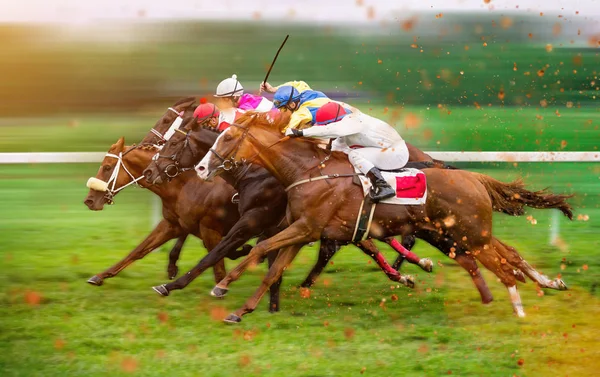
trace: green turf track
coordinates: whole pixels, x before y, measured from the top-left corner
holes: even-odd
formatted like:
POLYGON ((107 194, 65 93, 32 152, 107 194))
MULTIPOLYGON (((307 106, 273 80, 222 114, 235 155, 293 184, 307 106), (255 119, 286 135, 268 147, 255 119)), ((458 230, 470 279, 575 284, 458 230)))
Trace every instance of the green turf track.
MULTIPOLYGON (((549 276, 561 275, 572 290, 565 292, 546 291, 541 298, 531 282, 520 288, 528 318, 515 319, 505 289, 490 273, 484 273, 496 299, 490 306, 483 306, 466 273, 443 255, 418 241, 415 251, 438 262, 433 274, 425 274, 413 266, 404 266, 404 272, 417 275, 417 289, 396 288, 366 257, 350 246, 336 256, 307 299, 295 288, 306 275, 316 256, 315 250, 305 249, 285 276, 281 314, 267 314, 265 301, 237 327, 226 326, 217 319, 240 306, 251 295, 264 272, 264 265, 246 274, 232 289, 226 300, 215 300, 207 294, 214 283, 207 273, 186 289, 166 298, 158 297, 149 287, 165 282, 166 252, 157 251, 98 288, 84 282, 122 257, 140 241, 150 229, 151 195, 132 187, 118 196, 116 205, 94 214, 81 203, 86 195, 85 180, 98 169, 94 164, 0 166, 0 285, 0 371, 3 376, 98 376, 102 375, 179 376, 281 375, 296 376, 395 375, 420 376, 452 375, 465 376, 593 376, 600 366, 597 336, 600 330, 599 272, 599 164, 464 165, 505 181, 522 175, 531 189, 550 186, 554 192, 575 193, 576 214, 589 215, 589 221, 560 219, 562 247, 548 246, 550 211, 528 211, 538 222, 533 226, 525 217, 513 218, 498 214, 494 221, 494 235, 517 248, 524 257, 549 276)), ((491 142, 479 145, 464 141, 472 125, 484 120, 485 111, 457 109, 447 116, 437 109, 412 111, 424 119, 419 126, 405 131, 418 144, 441 150, 536 150, 560 150, 560 140, 568 141, 565 150, 593 150, 597 144, 592 129, 599 123, 585 124, 595 113, 552 118, 552 112, 542 114, 546 123, 539 148, 518 138, 497 140, 519 126, 512 117, 535 118, 535 110, 520 112, 498 109, 487 117, 500 125, 480 131, 491 142)), ((128 121, 134 116, 119 118, 83 117, 78 127, 68 128, 68 122, 49 120, 45 138, 29 137, 38 131, 33 120, 27 127, 0 130, 1 150, 105 150, 121 133, 139 141, 155 114, 148 114, 149 123, 128 121)), ((190 238, 182 254, 180 272, 190 268, 204 252, 199 242, 190 238)), ((404 128, 406 108, 396 124, 404 128)), ((383 248, 391 260, 393 253, 383 248)))

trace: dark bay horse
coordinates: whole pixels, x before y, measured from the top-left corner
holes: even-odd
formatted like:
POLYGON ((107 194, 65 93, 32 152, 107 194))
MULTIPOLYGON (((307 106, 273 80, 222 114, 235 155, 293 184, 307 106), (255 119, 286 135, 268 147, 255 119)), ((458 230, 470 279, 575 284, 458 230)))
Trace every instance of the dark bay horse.
MULTIPOLYGON (((216 295, 227 290, 230 283, 238 279, 245 269, 263 255, 273 250, 283 248, 255 295, 241 308, 225 320, 238 323, 244 314, 252 312, 268 287, 278 278, 295 257, 304 244, 324 237, 345 242, 350 240, 359 206, 362 199, 362 190, 349 177, 355 173, 344 154, 333 152, 326 165, 318 167, 318 161, 323 161, 328 153, 319 148, 315 142, 306 139, 294 140, 281 139, 280 128, 288 122, 284 115, 274 122, 262 114, 248 113, 219 137, 210 153, 203 159, 198 168, 202 177, 207 178, 228 166, 246 160, 262 165, 286 187, 310 177, 312 172, 330 176, 335 182, 325 179, 296 186, 289 191, 287 217, 291 225, 277 235, 257 244, 248 257, 228 274, 227 278, 217 285, 213 291, 216 295)), ((443 250, 452 245, 450 252, 457 255, 476 256, 486 267, 502 277, 509 290, 516 314, 524 316, 513 276, 502 272, 503 266, 492 240, 492 206, 500 204, 494 199, 505 198, 507 193, 518 185, 505 184, 483 175, 459 170, 425 169, 429 194, 426 204, 418 206, 398 206, 379 204, 374 215, 374 226, 369 235, 380 240, 395 235, 414 234, 443 250)), ((525 189, 528 205, 543 208, 553 207, 562 209, 567 216, 572 217, 570 207, 564 200, 566 196, 548 194, 538 195, 525 189)), ((511 200, 519 202, 524 195, 514 195, 511 200)))

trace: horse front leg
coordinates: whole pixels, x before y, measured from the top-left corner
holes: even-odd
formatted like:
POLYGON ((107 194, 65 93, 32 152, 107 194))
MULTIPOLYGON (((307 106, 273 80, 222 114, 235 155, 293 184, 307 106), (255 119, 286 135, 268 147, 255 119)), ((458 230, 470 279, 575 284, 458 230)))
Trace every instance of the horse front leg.
POLYGON ((317 261, 315 265, 310 272, 306 279, 302 282, 300 286, 304 288, 308 288, 312 286, 327 264, 331 259, 336 252, 341 248, 336 240, 322 239, 321 242, 317 261))
POLYGON ((183 234, 185 235, 180 236, 176 243, 172 249, 169 254, 169 261, 167 269, 167 275, 170 280, 174 279, 177 275, 178 271, 177 262, 180 256, 181 251, 184 244, 187 238, 188 234, 183 234))
POLYGON ((221 241, 221 242, 204 257, 189 271, 174 281, 169 283, 152 287, 154 291, 163 296, 168 296, 171 291, 185 288, 188 285, 197 277, 208 268, 213 266, 227 256, 230 251, 234 251, 245 243, 260 231, 257 227, 261 225, 259 213, 255 213, 251 211, 244 214, 221 241))
POLYGON ((245 304, 239 309, 225 318, 224 321, 227 323, 240 323, 243 315, 253 312, 264 295, 271 285, 279 279, 280 279, 284 271, 290 264, 296 256, 304 244, 295 244, 281 250, 274 263, 269 269, 260 286, 251 298, 247 300, 245 304))
POLYGON ((251 265, 257 264, 261 257, 272 251, 296 244, 306 244, 319 238, 314 236, 314 232, 302 218, 282 231, 270 238, 257 244, 250 253, 240 264, 230 271, 226 278, 216 285, 211 292, 211 296, 222 297, 227 294, 229 285, 233 282, 239 279, 243 272, 251 265))
POLYGON ((136 260, 141 259, 149 253, 162 245, 168 241, 176 237, 181 233, 181 229, 173 225, 166 220, 163 219, 143 241, 123 259, 103 272, 91 277, 87 282, 92 285, 101 286, 104 280, 115 276, 124 269, 136 260))
MULTIPOLYGON (((270 297, 269 312, 274 313, 279 312, 280 308, 280 288, 282 281, 281 275, 269 288, 270 293, 270 297)), ((269 270, 271 269, 277 258, 279 254, 278 252, 272 252, 267 255, 269 270)))

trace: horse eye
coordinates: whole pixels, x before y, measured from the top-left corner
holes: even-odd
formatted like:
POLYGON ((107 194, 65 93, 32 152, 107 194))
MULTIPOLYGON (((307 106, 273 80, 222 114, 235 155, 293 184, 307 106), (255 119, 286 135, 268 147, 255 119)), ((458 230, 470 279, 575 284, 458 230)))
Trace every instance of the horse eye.
POLYGON ((103 168, 104 171, 109 171, 111 168, 111 166, 109 165, 104 165, 103 168))
POLYGON ((231 135, 229 134, 225 134, 224 136, 224 140, 227 141, 231 141, 233 139, 231 135))

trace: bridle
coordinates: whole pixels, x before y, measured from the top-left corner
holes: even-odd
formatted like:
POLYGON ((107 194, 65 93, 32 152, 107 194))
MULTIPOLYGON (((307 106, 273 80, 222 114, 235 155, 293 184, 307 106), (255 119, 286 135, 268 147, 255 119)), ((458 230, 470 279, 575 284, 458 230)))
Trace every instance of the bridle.
POLYGON ((141 187, 137 182, 144 178, 144 174, 136 178, 127 168, 123 160, 123 156, 133 150, 137 148, 137 146, 133 146, 132 148, 125 152, 119 152, 118 156, 117 154, 108 153, 104 156, 117 159, 117 162, 110 177, 106 183, 105 198, 110 206, 115 203, 113 199, 116 194, 127 187, 135 184, 136 186, 141 187), (119 187, 115 187, 119 174, 121 167, 128 174, 131 179, 130 182, 119 187))
POLYGON ((150 131, 160 139, 159 142, 163 144, 167 142, 174 133, 176 129, 180 127, 183 121, 183 116, 184 111, 180 112, 173 108, 169 106, 168 110, 173 112, 173 113, 177 114, 177 118, 173 122, 169 128, 163 136, 160 132, 153 128, 150 131))
POLYGON ((216 168, 215 172, 220 169, 225 171, 229 171, 242 165, 242 164, 251 163, 255 158, 261 154, 261 151, 256 152, 253 156, 248 159, 241 159, 240 161, 236 161, 236 156, 242 145, 246 137, 249 136, 264 149, 268 150, 281 142, 289 140, 289 136, 284 137, 278 140, 274 143, 269 146, 265 146, 262 142, 249 132, 249 127, 245 127, 234 123, 230 127, 235 127, 243 130, 242 136, 238 139, 238 143, 233 153, 230 157, 226 158, 222 156, 215 150, 213 148, 209 148, 209 152, 211 152, 221 161, 221 165, 216 168))
MULTIPOLYGON (((161 155, 160 152, 153 156, 152 160, 158 169, 158 160, 162 158, 167 159, 171 161, 163 170, 164 174, 168 177, 169 180, 186 171, 193 170, 194 166, 186 168, 181 166, 179 161, 180 157, 184 150, 188 148, 192 155, 192 159, 196 157, 196 154, 189 141, 191 131, 184 132, 178 128, 176 128, 173 133, 178 132, 185 136, 184 143, 183 147, 178 149, 175 153, 169 156, 161 155)), ((173 135, 169 135, 169 139, 170 137, 173 135)))

